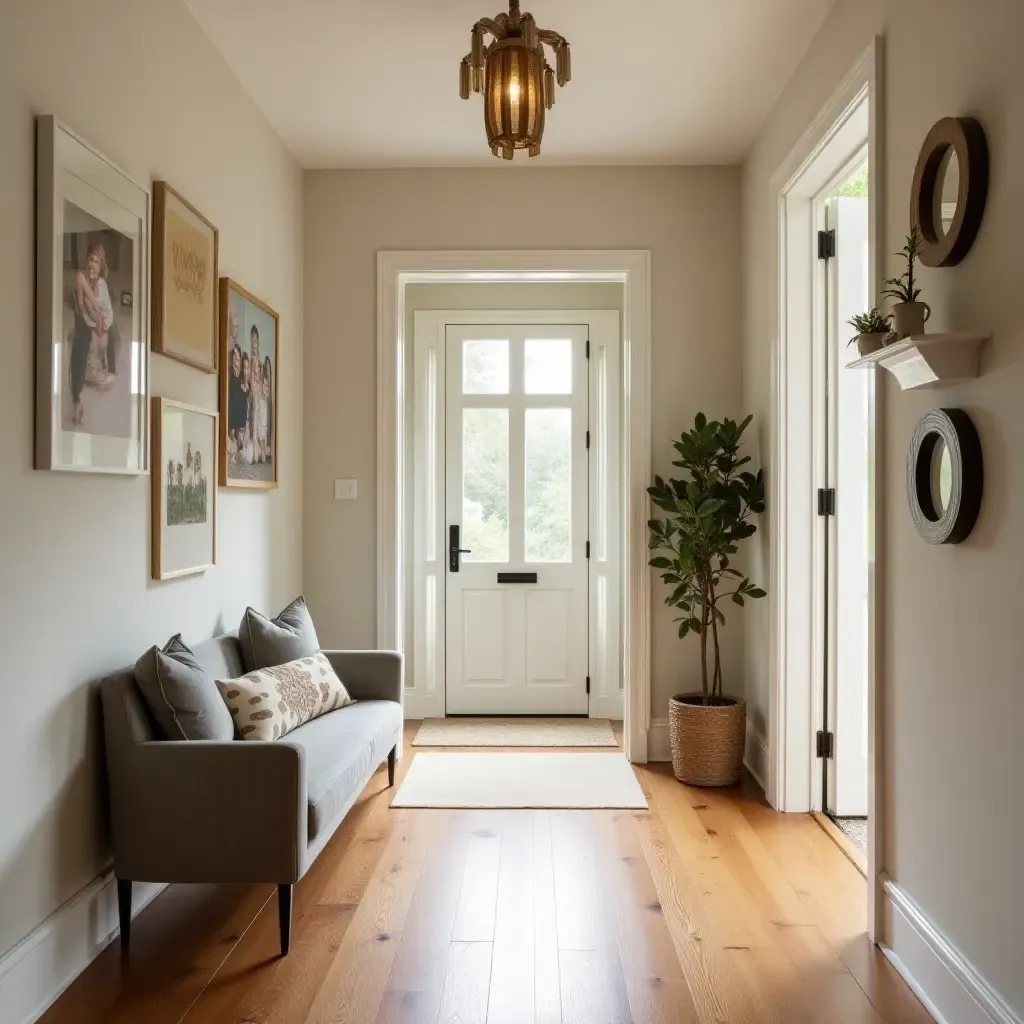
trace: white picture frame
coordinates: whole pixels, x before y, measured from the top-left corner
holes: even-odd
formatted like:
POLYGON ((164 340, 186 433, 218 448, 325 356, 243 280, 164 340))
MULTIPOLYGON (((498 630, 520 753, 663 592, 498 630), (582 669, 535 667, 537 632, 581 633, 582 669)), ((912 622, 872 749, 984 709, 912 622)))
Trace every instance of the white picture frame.
POLYGON ((40 470, 140 475, 149 471, 149 275, 150 193, 51 115, 37 117, 36 431, 35 436, 35 466, 40 470))

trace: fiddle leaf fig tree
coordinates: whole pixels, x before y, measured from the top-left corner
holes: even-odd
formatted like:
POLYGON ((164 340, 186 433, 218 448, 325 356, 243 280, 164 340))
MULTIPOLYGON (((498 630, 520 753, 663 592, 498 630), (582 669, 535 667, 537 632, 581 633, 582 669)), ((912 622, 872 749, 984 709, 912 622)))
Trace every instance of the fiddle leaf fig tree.
POLYGON ((685 478, 665 480, 658 476, 648 491, 655 505, 667 514, 665 518, 649 520, 649 549, 664 552, 650 559, 650 566, 661 571, 661 578, 670 590, 664 602, 682 613, 676 620, 680 639, 694 632, 701 638, 703 705, 723 704, 723 683, 718 628, 726 623, 720 605, 728 600, 742 607, 748 599, 765 598, 766 592, 752 584, 750 579, 730 564, 742 541, 754 534, 757 528, 751 519, 765 509, 763 472, 752 473, 741 469, 751 458, 740 455, 743 434, 752 419, 713 421, 698 413, 693 427, 672 443, 679 457, 672 463, 686 472, 685 478), (709 637, 714 661, 709 665, 709 637))

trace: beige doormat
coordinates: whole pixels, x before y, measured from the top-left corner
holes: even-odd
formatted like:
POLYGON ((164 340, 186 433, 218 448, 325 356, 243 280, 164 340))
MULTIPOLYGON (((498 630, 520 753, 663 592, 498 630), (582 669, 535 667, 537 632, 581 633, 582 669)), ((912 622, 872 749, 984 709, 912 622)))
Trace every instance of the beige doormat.
POLYGON ((413 746, 448 747, 614 747, 618 745, 608 720, 577 718, 528 718, 451 717, 442 719, 424 719, 413 742, 413 746))
POLYGON ((391 807, 522 809, 547 808, 585 809, 613 808, 646 809, 647 801, 630 764, 622 752, 473 752, 445 753, 416 753, 391 807))

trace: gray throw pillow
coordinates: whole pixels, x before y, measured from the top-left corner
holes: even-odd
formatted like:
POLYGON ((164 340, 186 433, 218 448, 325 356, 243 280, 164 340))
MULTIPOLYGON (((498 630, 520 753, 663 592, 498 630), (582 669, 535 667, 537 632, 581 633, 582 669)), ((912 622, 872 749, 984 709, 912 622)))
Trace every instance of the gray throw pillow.
POLYGON ((135 676, 144 698, 165 739, 172 740, 215 740, 230 741, 235 737, 233 720, 221 697, 213 677, 205 671, 178 634, 171 638, 162 650, 154 645, 135 664, 135 676))
POLYGON ((250 607, 246 609, 239 627, 238 635, 246 671, 250 672, 313 656, 320 650, 318 638, 304 598, 300 596, 293 601, 274 619, 269 619, 250 607))

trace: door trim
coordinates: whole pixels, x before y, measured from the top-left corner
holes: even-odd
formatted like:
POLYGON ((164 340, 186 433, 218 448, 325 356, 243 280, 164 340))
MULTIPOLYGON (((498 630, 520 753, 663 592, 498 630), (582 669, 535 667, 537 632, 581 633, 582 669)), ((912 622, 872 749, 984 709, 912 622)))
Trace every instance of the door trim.
POLYGON ((380 649, 403 649, 407 559, 403 544, 406 518, 404 450, 407 416, 405 369, 407 354, 405 289, 408 284, 487 281, 534 282, 619 282, 625 287, 622 338, 622 492, 624 496, 622 577, 624 581, 622 619, 624 716, 623 747, 632 762, 646 763, 650 720, 650 574, 647 562, 647 524, 650 506, 647 489, 651 474, 650 357, 651 306, 651 253, 645 250, 467 251, 377 252, 377 642, 380 649))
MULTIPOLYGON (((776 286, 773 299, 777 327, 772 340, 771 431, 767 477, 770 497, 768 799, 774 808, 785 811, 819 810, 820 786, 815 778, 814 717, 822 660, 820 617, 823 572, 820 530, 813 530, 813 496, 817 481, 817 454, 810 442, 824 427, 814 399, 815 374, 812 340, 815 278, 811 248, 814 199, 843 161, 840 154, 829 171, 815 161, 828 149, 852 154, 867 141, 869 156, 869 275, 878 295, 885 262, 883 88, 884 59, 882 38, 876 36, 770 180, 771 214, 778 245, 770 257, 776 286), (866 129, 854 124, 866 105, 866 129), (812 546, 805 542, 810 532, 820 539, 812 546)), ((884 435, 884 418, 877 373, 870 417, 874 427, 869 447, 875 462, 874 487, 875 558, 869 574, 868 723, 868 935, 875 940, 882 923, 881 885, 884 808, 882 804, 882 655, 880 641, 884 610, 881 600, 884 559, 884 469, 879 441, 884 435)))
POLYGON ((622 546, 619 401, 621 392, 620 315, 617 310, 544 310, 540 311, 420 310, 413 315, 413 479, 410 505, 412 514, 412 652, 409 660, 405 695, 408 717, 445 717, 444 660, 446 563, 444 545, 445 517, 446 327, 455 324, 502 324, 585 325, 590 329, 589 422, 592 435, 588 478, 588 535, 593 556, 589 559, 588 638, 591 687, 588 715, 593 718, 623 719, 623 666, 620 626, 622 546))

